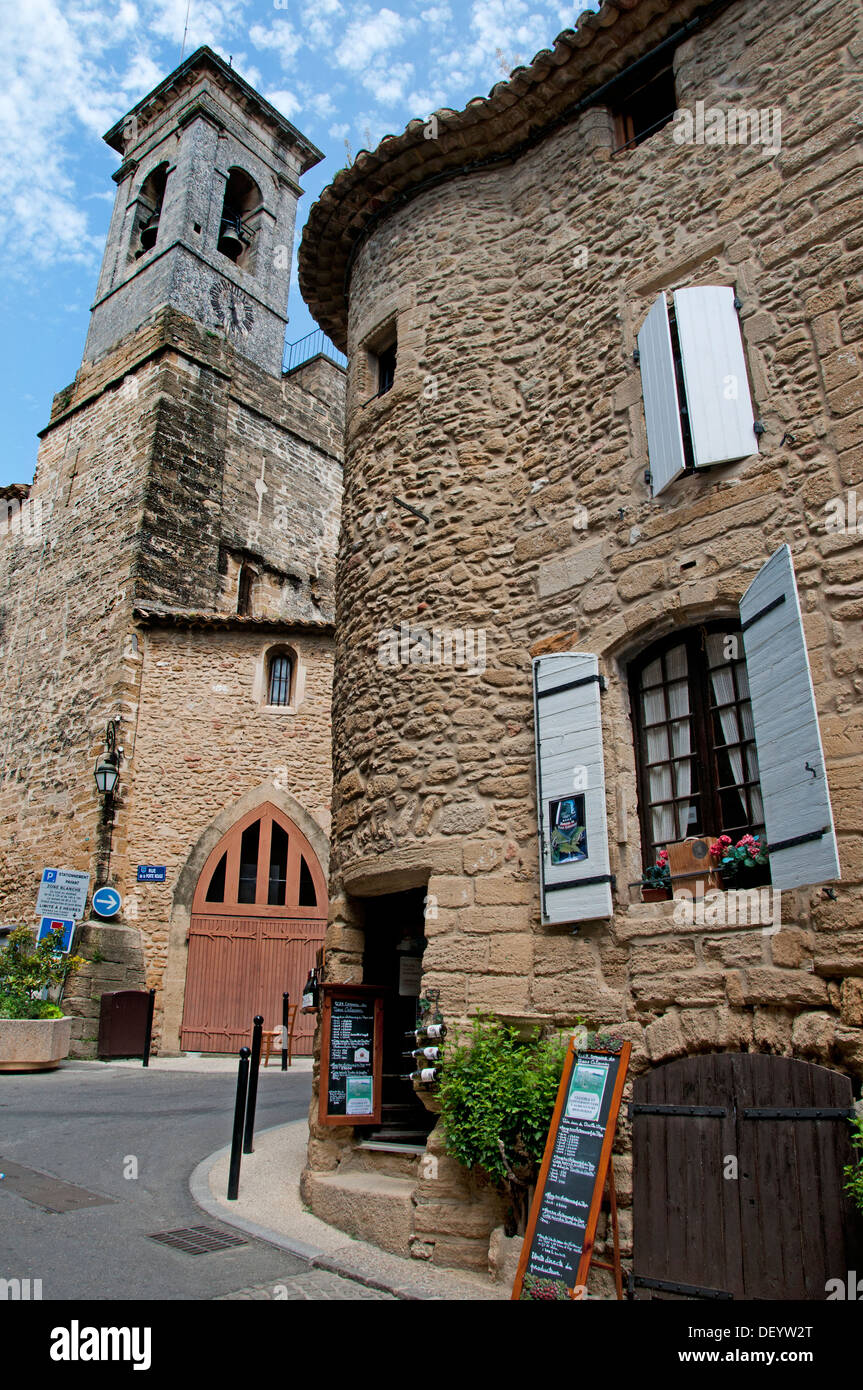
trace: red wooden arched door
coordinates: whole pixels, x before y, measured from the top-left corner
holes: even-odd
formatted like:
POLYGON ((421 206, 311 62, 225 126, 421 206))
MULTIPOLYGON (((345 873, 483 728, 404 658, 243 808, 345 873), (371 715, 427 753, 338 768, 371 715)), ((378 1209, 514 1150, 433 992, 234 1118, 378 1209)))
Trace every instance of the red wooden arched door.
MULTIPOLYGON (((291 820, 269 802, 242 817, 211 852, 200 875, 193 900, 181 1042, 185 1050, 209 1052, 235 1051, 249 1042, 254 1015, 263 1014, 265 1029, 281 1025, 283 993, 288 990, 292 1003, 299 1003, 303 985, 323 942, 328 906, 326 881, 312 846, 291 820)), ((298 1055, 311 1055, 315 1016, 297 1014, 293 1051, 298 1055)))

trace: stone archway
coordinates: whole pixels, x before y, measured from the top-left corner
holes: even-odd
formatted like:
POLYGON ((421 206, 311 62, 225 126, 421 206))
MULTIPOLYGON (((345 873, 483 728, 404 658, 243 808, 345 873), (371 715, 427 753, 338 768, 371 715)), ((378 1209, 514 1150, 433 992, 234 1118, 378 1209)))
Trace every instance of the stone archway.
POLYGON ((223 837, 240 821, 250 813, 271 803, 298 828, 313 850, 325 879, 328 873, 329 857, 329 840, 319 822, 288 792, 269 781, 252 789, 217 815, 200 835, 193 846, 179 875, 173 897, 168 933, 167 959, 163 986, 160 1052, 164 1055, 175 1055, 179 1049, 188 960, 188 943, 194 898, 199 879, 210 856, 223 837))

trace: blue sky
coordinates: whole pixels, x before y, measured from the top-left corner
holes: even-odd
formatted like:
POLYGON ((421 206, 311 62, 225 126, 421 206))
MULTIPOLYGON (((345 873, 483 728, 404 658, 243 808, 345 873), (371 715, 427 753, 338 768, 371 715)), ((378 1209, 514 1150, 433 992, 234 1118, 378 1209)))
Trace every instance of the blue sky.
MULTIPOLYGON (((546 46, 585 9, 598 9, 598 0, 394 0, 382 5, 343 0, 45 0, 5 0, 0 55, 0 272, 3 449, 0 458, 0 483, 31 481, 37 453, 36 431, 46 424, 53 394, 72 380, 80 362, 115 186, 110 178, 119 161, 101 135, 179 63, 188 12, 185 55, 205 42, 221 54, 325 153, 325 160, 305 177, 297 227, 301 227, 316 196, 351 155, 443 105, 458 109, 546 46)), ((288 341, 300 338, 314 326, 298 292, 293 275, 288 341)))

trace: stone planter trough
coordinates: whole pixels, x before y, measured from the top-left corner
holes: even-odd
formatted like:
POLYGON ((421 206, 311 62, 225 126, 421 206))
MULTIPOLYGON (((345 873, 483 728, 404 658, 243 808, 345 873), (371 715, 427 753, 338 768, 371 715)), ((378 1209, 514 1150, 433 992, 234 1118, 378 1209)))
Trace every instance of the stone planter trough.
POLYGON ((28 1072, 54 1069, 68 1056, 71 1039, 72 1016, 65 1016, 58 1019, 0 1019, 0 1071, 28 1072))

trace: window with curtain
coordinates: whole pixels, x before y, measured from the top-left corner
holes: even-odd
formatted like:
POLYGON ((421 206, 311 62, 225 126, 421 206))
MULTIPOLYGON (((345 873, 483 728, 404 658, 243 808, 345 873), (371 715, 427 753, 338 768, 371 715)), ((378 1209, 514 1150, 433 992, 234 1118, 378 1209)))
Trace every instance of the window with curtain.
POLYGON ((630 667, 630 695, 635 726, 640 815, 645 863, 654 862, 659 848, 688 836, 730 834, 736 841, 742 834, 763 832, 764 825, 754 731, 742 638, 738 622, 712 623, 675 633, 652 645, 630 667))

